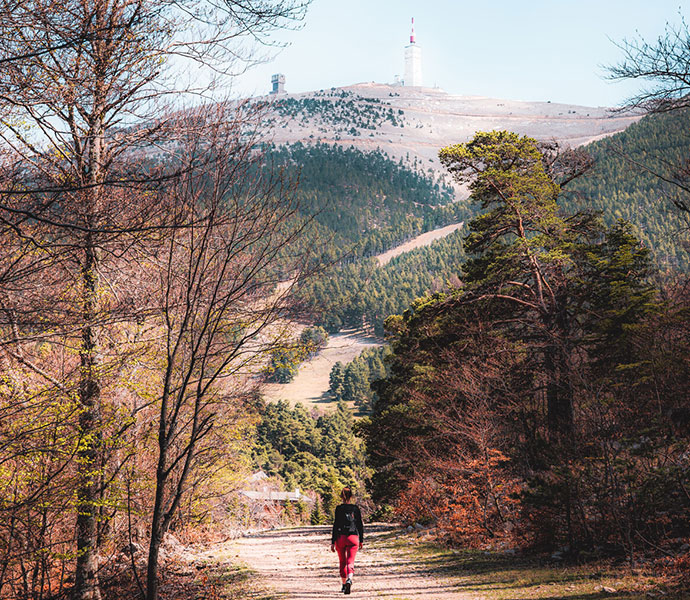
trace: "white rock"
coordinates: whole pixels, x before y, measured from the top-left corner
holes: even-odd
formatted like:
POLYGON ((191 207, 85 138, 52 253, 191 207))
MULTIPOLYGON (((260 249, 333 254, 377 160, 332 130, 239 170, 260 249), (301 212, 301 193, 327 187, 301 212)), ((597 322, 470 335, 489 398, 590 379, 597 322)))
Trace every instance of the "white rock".
POLYGON ((163 545, 170 549, 178 550, 183 548, 183 546, 180 542, 174 535, 170 533, 166 533, 163 538, 163 545))

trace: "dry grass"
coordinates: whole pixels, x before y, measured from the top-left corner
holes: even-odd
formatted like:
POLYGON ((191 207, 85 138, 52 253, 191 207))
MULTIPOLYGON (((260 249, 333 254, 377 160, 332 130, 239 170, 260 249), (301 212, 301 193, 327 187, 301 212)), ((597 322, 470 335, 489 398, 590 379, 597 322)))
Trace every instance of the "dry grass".
POLYGON ((301 364, 297 375, 292 382, 285 384, 269 384, 265 386, 264 397, 269 401, 287 400, 292 406, 299 402, 305 405, 327 410, 334 409, 336 405, 329 393, 329 377, 331 369, 336 362, 348 363, 358 356, 363 350, 381 345, 381 341, 356 330, 346 330, 330 336, 327 346, 311 359, 301 364))
POLYGON ((221 600, 245 600, 250 598, 254 600, 275 600, 276 596, 264 589, 252 571, 246 567, 234 565, 233 567, 213 568, 210 573, 209 582, 217 595, 209 597, 204 597, 203 600, 214 598, 221 600))
MULTIPOLYGON (((198 555, 189 554, 164 563, 161 567, 159 581, 159 597, 164 600, 276 600, 275 596, 265 588, 252 570, 243 565, 231 563, 228 557, 204 552, 198 555)), ((136 600, 143 597, 129 567, 115 569, 102 583, 102 600, 136 600)), ((142 565, 139 575, 142 584, 145 577, 145 570, 142 565)))
POLYGON ((465 550, 450 550, 429 542, 413 542, 399 538, 387 542, 404 552, 411 553, 432 573, 451 581, 460 593, 482 600, 520 600, 527 599, 550 600, 650 600, 656 598, 667 600, 687 600, 690 596, 690 589, 676 578, 664 575, 651 567, 631 572, 628 568, 610 563, 560 566, 543 562, 533 558, 525 558, 496 553, 465 550))

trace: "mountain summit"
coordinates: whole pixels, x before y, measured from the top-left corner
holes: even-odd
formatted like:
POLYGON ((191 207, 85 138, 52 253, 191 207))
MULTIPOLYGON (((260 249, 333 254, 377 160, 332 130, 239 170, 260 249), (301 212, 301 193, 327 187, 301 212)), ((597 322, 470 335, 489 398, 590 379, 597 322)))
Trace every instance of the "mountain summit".
POLYGON ((284 94, 266 97, 273 104, 275 115, 271 120, 273 142, 279 144, 299 142, 310 143, 322 142, 351 145, 363 151, 380 149, 393 158, 421 159, 423 167, 441 171, 437 156, 439 149, 450 144, 466 142, 478 131, 504 129, 543 140, 555 140, 566 146, 578 146, 623 130, 641 115, 617 113, 606 107, 591 107, 547 102, 531 102, 504 100, 485 97, 451 95, 438 88, 411 87, 373 83, 362 83, 354 85, 296 94, 284 94))

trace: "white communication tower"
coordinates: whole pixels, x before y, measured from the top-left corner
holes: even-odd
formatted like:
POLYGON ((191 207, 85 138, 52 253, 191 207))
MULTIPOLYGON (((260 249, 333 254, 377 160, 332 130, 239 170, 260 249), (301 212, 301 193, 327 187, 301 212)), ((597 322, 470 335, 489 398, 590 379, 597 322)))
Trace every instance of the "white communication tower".
POLYGON ((405 58, 404 81, 404 86, 422 86, 421 54, 421 48, 416 44, 414 28, 414 18, 412 18, 412 27, 409 45, 405 46, 405 58))

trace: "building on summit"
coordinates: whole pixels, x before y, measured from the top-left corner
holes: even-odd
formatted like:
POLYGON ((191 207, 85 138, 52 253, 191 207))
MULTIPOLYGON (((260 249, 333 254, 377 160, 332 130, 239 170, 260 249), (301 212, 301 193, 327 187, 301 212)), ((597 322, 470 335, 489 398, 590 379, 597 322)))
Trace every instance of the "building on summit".
POLYGON ((285 93, 285 75, 281 73, 273 75, 271 79, 272 89, 270 93, 275 95, 277 94, 281 94, 285 93))
POLYGON ((416 44, 414 28, 414 18, 412 18, 412 28, 410 38, 410 43, 405 48, 405 61, 404 78, 403 82, 404 86, 422 86, 421 55, 421 48, 416 44))

